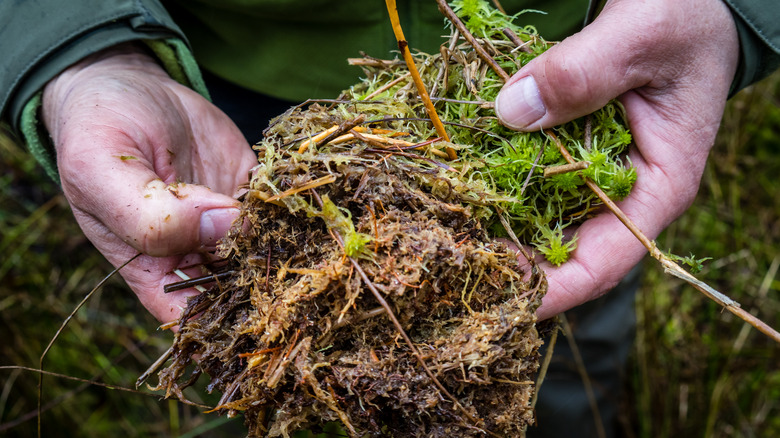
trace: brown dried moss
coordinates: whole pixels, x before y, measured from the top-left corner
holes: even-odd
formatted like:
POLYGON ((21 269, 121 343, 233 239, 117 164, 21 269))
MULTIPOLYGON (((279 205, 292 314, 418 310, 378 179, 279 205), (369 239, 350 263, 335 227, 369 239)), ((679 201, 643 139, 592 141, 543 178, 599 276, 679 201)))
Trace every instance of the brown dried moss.
MULTIPOLYGON (((298 153, 299 145, 312 135, 357 116, 341 107, 327 108, 314 105, 305 111, 294 110, 276 123, 259 149, 260 162, 243 202, 241 220, 221 246, 221 253, 228 261, 227 274, 209 290, 191 300, 181 320, 172 351, 172 360, 160 374, 159 387, 176 397, 202 373, 210 375, 209 389, 224 394, 216 410, 232 413, 242 411, 252 436, 287 436, 296 430, 339 420, 350 435, 429 436, 480 436, 489 433, 518 437, 534 419, 530 406, 541 341, 535 327, 535 311, 547 286, 540 272, 522 272, 515 251, 488 237, 479 218, 486 197, 477 184, 468 185, 431 160, 416 159, 400 151, 380 150, 357 136, 347 143, 298 153), (461 406, 438 388, 369 289, 373 287, 383 297, 437 380, 461 406), (352 249, 341 247, 352 236, 352 249)), ((395 129, 391 121, 381 127, 395 129)))

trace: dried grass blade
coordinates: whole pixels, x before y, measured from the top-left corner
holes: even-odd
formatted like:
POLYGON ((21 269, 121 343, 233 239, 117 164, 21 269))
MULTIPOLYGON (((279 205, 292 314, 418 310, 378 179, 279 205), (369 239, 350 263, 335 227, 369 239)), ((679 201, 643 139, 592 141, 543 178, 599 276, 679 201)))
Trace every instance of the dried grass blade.
POLYGON ((38 430, 38 437, 40 438, 41 434, 41 415, 42 389, 42 385, 44 373, 43 368, 43 361, 53 344, 58 338, 61 333, 75 314, 92 296, 99 289, 120 270, 140 256, 141 252, 137 254, 115 269, 100 281, 82 300, 73 310, 61 325, 49 343, 40 357, 39 362, 39 366, 38 401, 38 422, 37 426, 38 430))
POLYGON ((271 197, 264 201, 269 203, 273 203, 273 202, 298 193, 304 191, 318 187, 323 185, 330 184, 336 181, 336 175, 330 174, 314 180, 300 187, 292 188, 271 197))

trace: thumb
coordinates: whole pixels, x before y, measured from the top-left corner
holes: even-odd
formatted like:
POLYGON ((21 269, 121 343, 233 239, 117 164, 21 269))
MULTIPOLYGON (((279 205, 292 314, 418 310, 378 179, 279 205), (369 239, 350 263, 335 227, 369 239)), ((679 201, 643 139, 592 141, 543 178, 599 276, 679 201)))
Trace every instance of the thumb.
MULTIPOLYGON (((111 240, 111 235, 144 254, 158 257, 185 253, 214 247, 218 239, 224 236, 239 213, 238 203, 234 198, 214 191, 203 185, 179 183, 165 183, 139 160, 120 163, 121 173, 115 167, 111 178, 95 178, 93 173, 83 170, 90 164, 60 166, 63 177, 63 188, 72 206, 91 223, 84 231, 92 241, 111 240), (70 169, 82 169, 72 173, 70 169)), ((100 167, 109 169, 111 156, 92 157, 100 167)))
MULTIPOLYGON (((136 214, 123 218, 108 219, 107 225, 115 232, 125 232, 124 236, 117 234, 127 243, 146 254, 159 257, 196 251, 203 248, 210 249, 227 233, 232 223, 239 215, 236 199, 213 191, 207 187, 194 184, 165 184, 162 180, 156 179, 142 186, 136 186, 137 193, 128 193, 127 200, 132 200, 135 194, 136 206, 132 201, 124 208, 135 209, 136 214)), ((114 209, 123 207, 115 204, 114 209)))
POLYGON ((638 30, 613 9, 605 10, 596 22, 551 48, 528 63, 507 82, 496 98, 495 107, 498 118, 505 125, 515 130, 534 131, 564 123, 597 110, 614 98, 629 90, 643 85, 648 82, 637 66, 642 52, 637 47, 636 38, 626 38, 627 32, 634 34, 638 30))

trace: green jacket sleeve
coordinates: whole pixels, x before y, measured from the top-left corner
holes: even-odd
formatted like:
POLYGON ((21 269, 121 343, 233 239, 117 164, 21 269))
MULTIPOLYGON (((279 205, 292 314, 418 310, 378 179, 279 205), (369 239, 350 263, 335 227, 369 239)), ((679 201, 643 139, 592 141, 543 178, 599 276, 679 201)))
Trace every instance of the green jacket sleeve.
POLYGON ((0 59, 4 60, 0 72, 0 118, 11 125, 15 132, 20 132, 24 141, 49 174, 57 180, 52 150, 48 145, 48 136, 37 123, 37 114, 40 103, 40 92, 47 82, 69 66, 90 54, 120 43, 135 40, 144 40, 174 78, 205 92, 199 72, 185 43, 183 34, 157 0, 83 0, 63 2, 59 0, 0 1, 0 42, 0 59))
POLYGON ((780 67, 780 3, 776 0, 723 0, 731 9, 736 23, 740 41, 740 62, 736 76, 732 86, 732 94, 749 85, 765 77, 780 67))

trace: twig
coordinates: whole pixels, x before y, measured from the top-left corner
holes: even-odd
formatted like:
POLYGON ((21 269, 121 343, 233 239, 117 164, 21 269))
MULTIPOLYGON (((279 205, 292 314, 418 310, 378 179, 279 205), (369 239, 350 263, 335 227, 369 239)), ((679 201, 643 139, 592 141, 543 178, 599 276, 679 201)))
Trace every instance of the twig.
POLYGON ((546 167, 544 170, 543 176, 546 178, 561 174, 587 169, 589 167, 590 163, 586 161, 580 161, 578 162, 570 163, 562 165, 546 167))
MULTIPOLYGON (((439 136, 449 143, 449 137, 433 105, 423 82, 417 69, 402 30, 395 0, 386 0, 386 4, 395 36, 404 59, 428 114, 439 136)), ((457 154, 453 148, 447 146, 446 150, 451 160, 457 159, 457 154)))
POLYGON ((391 88, 397 84, 409 78, 410 74, 411 73, 407 73, 407 74, 400 76, 384 85, 371 93, 362 100, 367 101, 387 90, 391 88))
POLYGON ((361 114, 353 119, 345 121, 339 125, 337 129, 333 132, 329 134, 321 141, 317 143, 317 147, 327 144, 336 138, 348 132, 359 125, 365 122, 365 114, 361 114))
POLYGON ((138 388, 154 373, 170 358, 173 353, 174 348, 172 345, 168 350, 161 355, 136 381, 136 389, 138 388))
MULTIPOLYGON (((659 261, 664 268, 664 272, 687 282, 706 296, 771 338, 780 345, 780 333, 756 317, 741 308, 738 302, 733 300, 697 279, 692 275, 683 269, 657 248, 654 242, 649 239, 601 189, 591 178, 584 177, 585 183, 646 248, 652 257, 659 261)), ((574 163, 575 161, 555 134, 550 130, 545 130, 546 134, 552 139, 567 162, 574 163)))
POLYGON ((473 35, 471 34, 463 23, 454 12, 448 4, 446 0, 436 0, 439 6, 440 11, 455 25, 458 30, 474 49, 477 53, 479 57, 483 59, 491 68, 504 82, 508 82, 510 77, 487 52, 477 41, 473 35))
POLYGON ((310 146, 317 145, 320 141, 324 140, 327 136, 334 132, 338 129, 338 125, 335 125, 330 128, 315 135, 308 140, 301 144, 298 150, 298 153, 301 154, 305 152, 310 146))
MULTIPOLYGON (((444 124, 469 129, 480 132, 497 139, 508 145, 513 152, 515 149, 511 142, 507 139, 498 135, 491 131, 471 125, 449 121, 443 121, 444 124)), ((367 121, 366 124, 377 123, 384 123, 392 121, 430 121, 429 119, 414 117, 382 117, 384 118, 367 121)))
POLYGON ((308 141, 303 143, 299 148, 298 153, 303 153, 310 147, 317 147, 326 144, 336 138, 361 124, 365 121, 365 114, 361 114, 353 119, 345 121, 339 125, 331 128, 313 137, 308 141))
POLYGON ((497 10, 498 9, 502 14, 506 15, 506 11, 502 6, 499 0, 492 0, 493 3, 497 10))
POLYGON ((529 42, 522 41, 519 37, 511 28, 505 28, 501 31, 511 40, 509 41, 516 45, 518 49, 527 53, 534 53, 528 46, 529 42))
POLYGON ((543 143, 534 161, 522 186, 518 197, 521 198, 523 195, 525 190, 528 185, 536 167, 537 167, 538 163, 543 155, 545 148, 545 146, 543 143))
MULTIPOLYGON (((48 371, 22 366, 17 366, 0 366, 0 370, 9 369, 19 370, 32 372, 40 374, 83 383, 104 388, 148 396, 150 397, 159 398, 159 394, 155 394, 121 386, 101 382, 48 371)), ((195 403, 185 399, 177 400, 188 405, 195 406, 201 408, 209 408, 209 406, 195 403)))
POLYGON ((574 333, 564 313, 560 313, 559 318, 560 322, 570 348, 578 371, 582 380, 588 401, 592 411, 597 434, 601 438, 606 438, 606 434, 603 423, 602 417, 598 407, 592 382, 585 366, 583 358, 574 338, 574 333))
POLYGON ((330 184, 336 181, 336 176, 332 174, 329 174, 322 177, 318 178, 303 185, 303 186, 291 188, 271 197, 264 201, 269 203, 298 193, 304 191, 318 187, 323 185, 330 184))
POLYGON ((41 434, 41 415, 42 387, 43 377, 45 373, 43 370, 43 361, 48 352, 56 340, 72 318, 78 311, 91 297, 99 289, 120 270, 140 256, 142 253, 138 253, 123 264, 112 271, 97 284, 82 300, 73 310, 61 325, 49 343, 40 357, 39 362, 39 370, 40 372, 38 386, 38 437, 40 438, 41 434))
POLYGON ((176 291, 221 280, 228 278, 234 271, 225 271, 227 272, 222 272, 189 279, 165 285, 162 291, 167 294, 176 291))
POLYGON ((426 147, 442 140, 443 138, 439 137, 419 143, 413 143, 403 140, 366 133, 360 133, 354 130, 348 134, 351 138, 355 138, 371 145, 382 148, 388 148, 398 150, 405 150, 409 149, 416 150, 421 150, 425 149, 435 155, 445 159, 449 158, 449 154, 433 147, 426 147))
POLYGON ((348 325, 357 323, 374 317, 386 313, 386 309, 380 306, 376 308, 369 310, 348 320, 343 320, 335 322, 332 327, 333 330, 339 329, 348 325))

